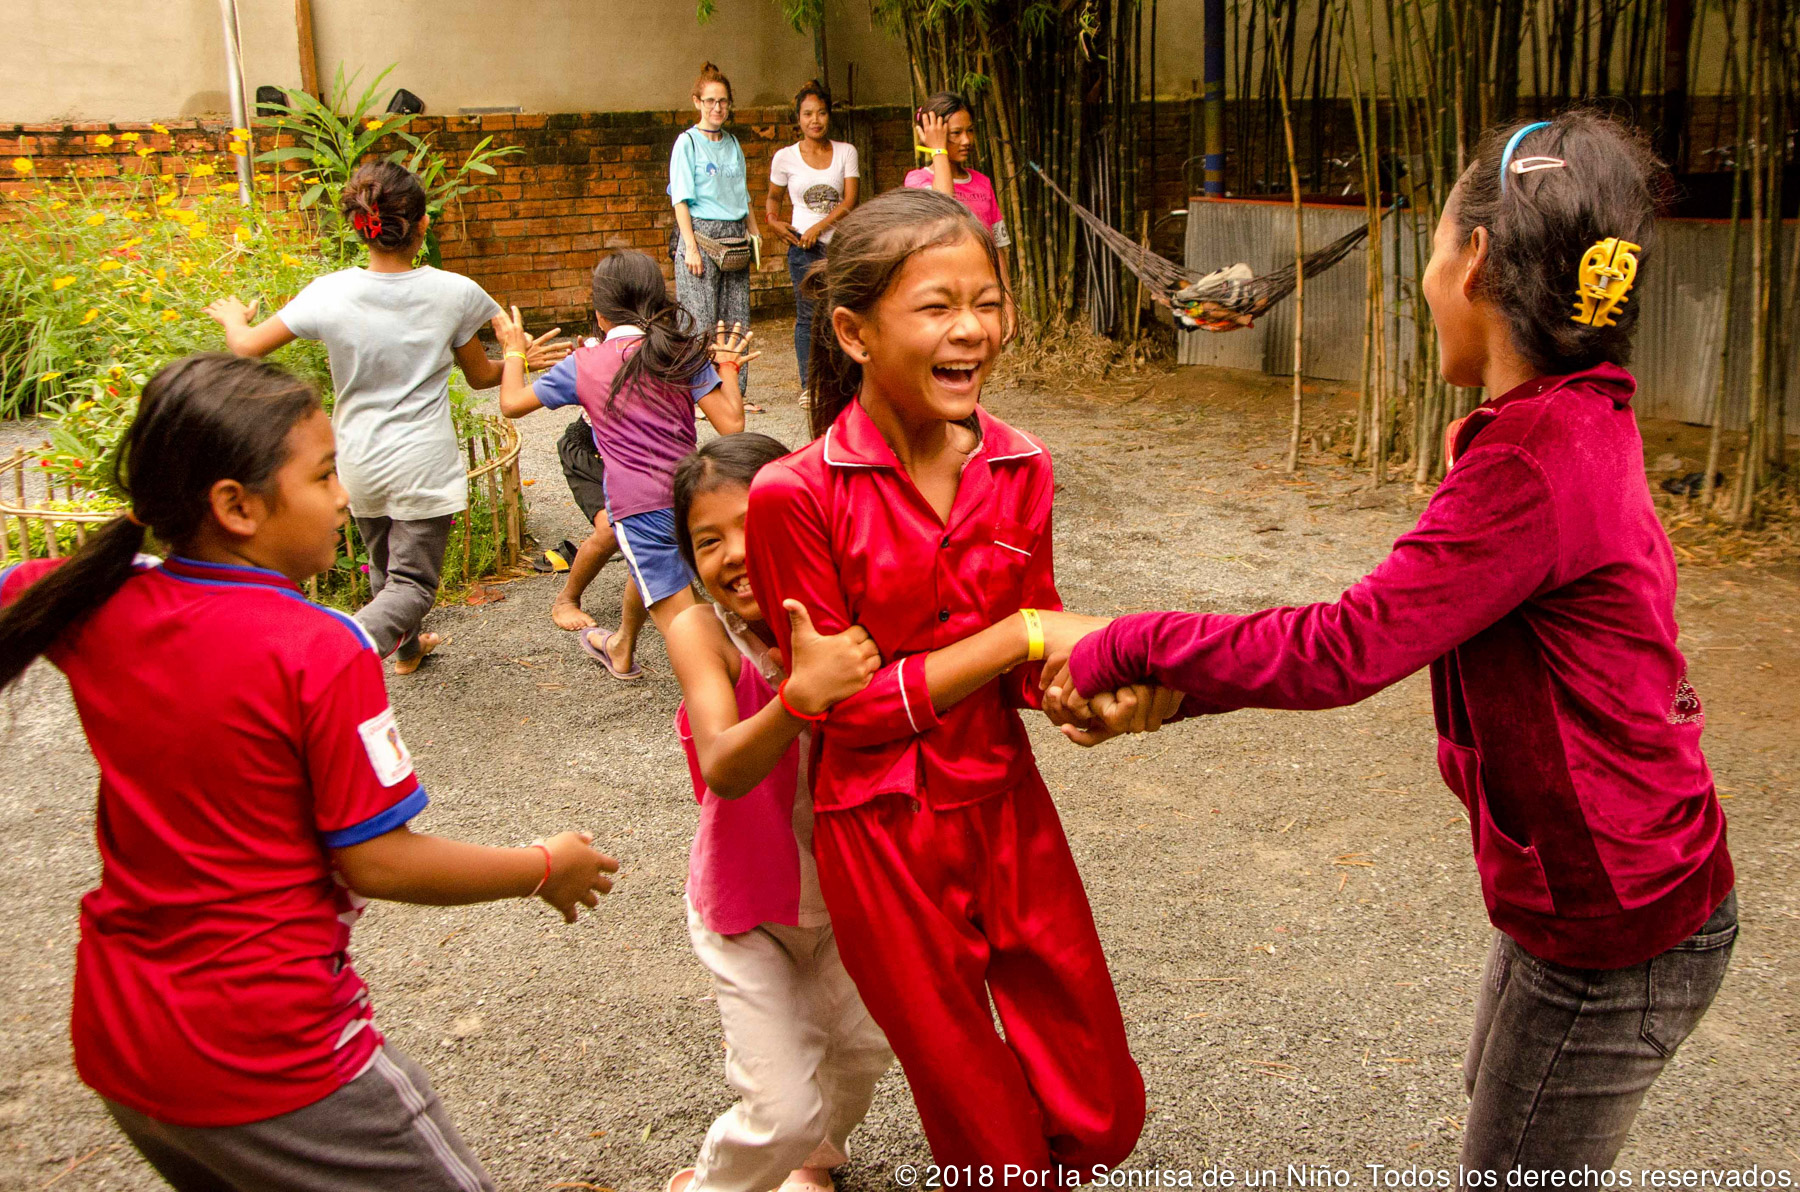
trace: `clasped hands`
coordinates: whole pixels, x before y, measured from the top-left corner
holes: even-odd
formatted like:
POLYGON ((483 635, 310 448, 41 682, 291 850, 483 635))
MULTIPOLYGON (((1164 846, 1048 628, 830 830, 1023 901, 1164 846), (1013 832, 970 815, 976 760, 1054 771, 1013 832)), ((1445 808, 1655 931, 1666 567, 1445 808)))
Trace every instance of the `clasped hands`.
POLYGON ((1045 611, 1040 613, 1045 635, 1045 650, 1040 684, 1044 712, 1070 741, 1088 748, 1120 735, 1158 731, 1164 722, 1177 712, 1184 698, 1181 692, 1143 682, 1084 697, 1075 684, 1068 661, 1076 644, 1085 636, 1107 626, 1111 618, 1045 611))

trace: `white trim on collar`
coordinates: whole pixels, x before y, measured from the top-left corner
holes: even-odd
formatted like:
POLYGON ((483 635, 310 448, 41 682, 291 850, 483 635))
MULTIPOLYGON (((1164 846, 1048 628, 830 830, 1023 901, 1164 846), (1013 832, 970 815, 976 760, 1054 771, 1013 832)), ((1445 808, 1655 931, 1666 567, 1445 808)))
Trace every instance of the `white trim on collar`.
POLYGON ((609 342, 618 338, 631 337, 641 337, 646 334, 643 329, 633 325, 618 324, 605 333, 604 339, 609 342))
POLYGON ((833 459, 831 455, 832 438, 835 428, 835 424, 828 428, 825 434, 822 450, 823 459, 829 466, 848 467, 879 467, 884 465, 869 463, 833 459))

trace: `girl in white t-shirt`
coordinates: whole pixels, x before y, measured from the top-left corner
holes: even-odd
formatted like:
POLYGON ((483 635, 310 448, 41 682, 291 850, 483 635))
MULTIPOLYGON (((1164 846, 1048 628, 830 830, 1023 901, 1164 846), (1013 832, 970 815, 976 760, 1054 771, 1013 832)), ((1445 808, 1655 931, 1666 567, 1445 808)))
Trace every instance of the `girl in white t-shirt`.
POLYGON ((802 279, 813 264, 823 259, 835 224, 857 204, 859 167, 855 145, 829 139, 830 96, 817 79, 808 82, 796 95, 796 111, 801 140, 776 151, 771 160, 770 181, 765 204, 765 223, 789 243, 788 265, 796 296, 795 349, 803 390, 807 380, 812 305, 803 292, 802 279), (780 195, 785 188, 792 210, 792 222, 780 219, 780 195))

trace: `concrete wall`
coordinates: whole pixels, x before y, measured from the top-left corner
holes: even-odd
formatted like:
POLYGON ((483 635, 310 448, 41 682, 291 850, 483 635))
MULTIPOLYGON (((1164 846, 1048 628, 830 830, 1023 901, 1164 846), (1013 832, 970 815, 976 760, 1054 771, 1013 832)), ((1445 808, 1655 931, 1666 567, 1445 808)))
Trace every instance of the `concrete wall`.
MULTIPOLYGON (((313 0, 315 47, 322 84, 328 86, 339 66, 367 81, 391 63, 397 65, 388 82, 419 93, 433 114, 454 115, 461 106, 517 106, 530 113, 669 109, 686 106, 698 66, 710 57, 731 76, 740 106, 772 105, 786 99, 815 72, 812 36, 796 33, 782 20, 777 0, 720 0, 716 18, 699 25, 693 0, 644 0, 619 6, 595 0, 516 0, 501 6, 469 0, 313 0)), ((220 113, 227 110, 222 23, 216 0, 5 0, 10 69, 0 73, 0 117, 15 122, 126 121, 220 113)), ((834 5, 827 31, 833 88, 843 97, 853 74, 856 103, 904 103, 908 92, 904 51, 873 25, 865 3, 834 5)), ((238 0, 246 85, 299 85, 299 60, 293 0, 238 0)))

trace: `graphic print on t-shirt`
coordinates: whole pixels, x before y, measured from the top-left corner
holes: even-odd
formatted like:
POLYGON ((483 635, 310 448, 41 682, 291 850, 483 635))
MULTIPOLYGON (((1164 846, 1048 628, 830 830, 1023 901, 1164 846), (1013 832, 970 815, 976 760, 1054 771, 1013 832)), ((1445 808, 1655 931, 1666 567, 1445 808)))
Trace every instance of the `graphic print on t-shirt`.
POLYGON ((809 186, 803 194, 803 201, 809 210, 821 215, 828 215, 842 200, 842 195, 836 187, 822 183, 809 186))

